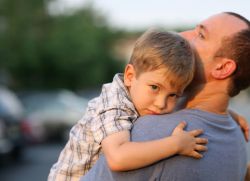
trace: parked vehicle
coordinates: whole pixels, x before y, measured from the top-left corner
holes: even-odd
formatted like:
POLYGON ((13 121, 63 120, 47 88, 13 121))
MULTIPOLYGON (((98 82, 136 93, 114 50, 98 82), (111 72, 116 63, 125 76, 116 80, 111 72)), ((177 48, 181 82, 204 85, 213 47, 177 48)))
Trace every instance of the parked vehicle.
POLYGON ((48 141, 60 140, 64 141, 68 139, 68 135, 71 128, 81 117, 84 113, 87 105, 87 100, 77 95, 70 91, 66 90, 59 90, 61 91, 49 92, 40 92, 32 93, 22 97, 22 101, 24 105, 25 109, 25 118, 24 125, 26 132, 25 136, 26 140, 32 143, 36 143, 48 141))
POLYGON ((0 87, 0 157, 10 156, 15 159, 19 158, 20 155, 22 151, 24 145, 25 145, 22 132, 22 127, 23 109, 22 105, 20 101, 16 95, 11 91, 4 87, 0 87))

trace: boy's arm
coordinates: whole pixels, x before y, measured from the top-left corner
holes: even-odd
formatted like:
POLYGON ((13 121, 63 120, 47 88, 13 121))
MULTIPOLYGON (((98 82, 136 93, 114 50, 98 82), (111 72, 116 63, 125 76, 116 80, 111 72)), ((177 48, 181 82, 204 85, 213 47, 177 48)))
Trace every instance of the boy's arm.
POLYGON ((130 142, 130 131, 122 131, 111 135, 105 138, 102 142, 102 148, 110 168, 115 171, 123 171, 135 169, 143 167, 151 164, 162 159, 176 154, 180 154, 196 158, 200 158, 203 156, 197 151, 205 151, 207 148, 203 145, 207 143, 207 139, 203 138, 199 138, 195 137, 202 133, 202 130, 194 130, 187 132, 183 130, 187 123, 182 122, 175 128, 171 136, 157 140, 153 141, 143 142, 130 142))
POLYGON ((231 110, 228 110, 229 113, 237 123, 238 123, 242 130, 244 134, 246 141, 249 141, 249 128, 248 121, 242 116, 231 110))

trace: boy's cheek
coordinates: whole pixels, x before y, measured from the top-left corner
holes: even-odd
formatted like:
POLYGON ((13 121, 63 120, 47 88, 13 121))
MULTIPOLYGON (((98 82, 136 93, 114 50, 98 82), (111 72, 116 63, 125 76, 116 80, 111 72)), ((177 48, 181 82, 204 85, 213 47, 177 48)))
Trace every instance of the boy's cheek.
POLYGON ((175 111, 176 103, 174 103, 170 105, 168 105, 167 109, 161 114, 169 114, 175 111))
POLYGON ((171 101, 168 105, 168 112, 166 113, 170 113, 175 111, 177 104, 178 99, 175 99, 171 101))

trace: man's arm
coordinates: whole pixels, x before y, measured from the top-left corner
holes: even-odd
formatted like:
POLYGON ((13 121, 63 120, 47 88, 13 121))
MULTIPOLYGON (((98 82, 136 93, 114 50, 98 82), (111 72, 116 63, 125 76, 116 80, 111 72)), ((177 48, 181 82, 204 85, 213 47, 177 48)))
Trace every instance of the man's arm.
POLYGON ((187 132, 183 130, 187 124, 185 122, 181 122, 174 130, 171 136, 156 140, 152 141, 142 142, 130 142, 130 131, 122 131, 111 135, 105 138, 102 142, 102 148, 107 160, 109 166, 112 170, 117 171, 123 171, 135 169, 143 167, 151 164, 162 159, 178 154, 189 156, 196 158, 200 158, 203 156, 197 151, 205 151, 207 148, 203 145, 207 143, 207 139, 203 138, 198 138, 199 135, 202 134, 202 130, 194 130, 187 132))

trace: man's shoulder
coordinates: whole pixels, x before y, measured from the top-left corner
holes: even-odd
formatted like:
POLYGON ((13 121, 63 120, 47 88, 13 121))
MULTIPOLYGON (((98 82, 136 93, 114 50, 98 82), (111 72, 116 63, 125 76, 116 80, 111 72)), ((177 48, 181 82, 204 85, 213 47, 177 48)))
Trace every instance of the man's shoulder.
POLYGON ((171 113, 172 114, 155 115, 149 115, 143 116, 139 118, 138 119, 136 123, 137 124, 156 124, 155 121, 157 121, 157 124, 164 122, 166 124, 174 124, 172 123, 177 121, 175 120, 179 120, 186 117, 190 117, 192 114, 193 113, 189 110, 185 109, 179 111, 171 113))
POLYGON ((173 129, 182 121, 186 119, 185 117, 188 113, 184 110, 182 110, 177 112, 169 114, 161 115, 149 115, 141 117, 139 117, 137 121, 135 123, 132 130, 131 135, 132 140, 140 141, 151 140, 162 138, 170 135, 171 134, 173 129))
POLYGON ((147 140, 158 139, 167 136, 171 135, 173 130, 179 123, 183 121, 187 122, 186 130, 201 129, 205 129, 210 131, 216 127, 222 127, 226 129, 233 126, 234 128, 234 122, 226 115, 219 115, 199 110, 193 109, 184 109, 170 114, 160 115, 150 115, 141 117, 136 121, 132 130, 132 138, 137 139, 143 140, 147 140))
POLYGON ((220 123, 222 119, 228 121, 230 117, 231 116, 225 115, 217 114, 209 112, 196 109, 183 109, 176 112, 170 114, 158 115, 149 115, 141 117, 137 120, 136 124, 145 124, 143 125, 160 124, 169 125, 174 124, 181 121, 194 122, 198 121, 201 122, 205 122, 213 120, 216 122, 220 123))

